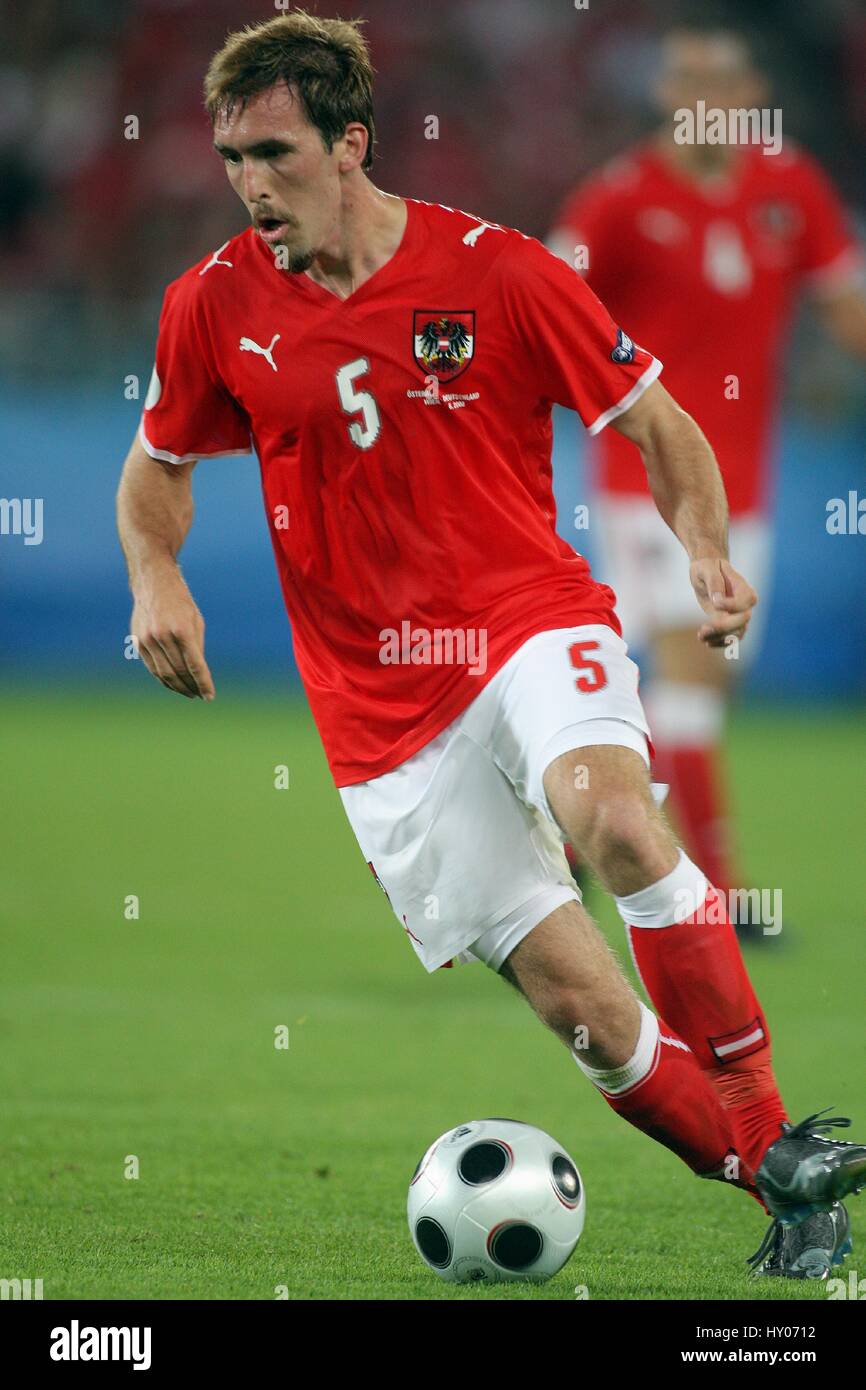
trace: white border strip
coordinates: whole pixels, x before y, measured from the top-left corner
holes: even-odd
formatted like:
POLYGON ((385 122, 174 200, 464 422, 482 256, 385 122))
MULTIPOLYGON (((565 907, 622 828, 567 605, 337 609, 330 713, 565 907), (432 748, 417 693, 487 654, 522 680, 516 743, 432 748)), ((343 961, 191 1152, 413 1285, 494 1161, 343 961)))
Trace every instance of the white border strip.
POLYGON ((653 357, 650 365, 626 395, 616 404, 599 416, 587 430, 588 434, 592 436, 598 433, 609 423, 632 406, 661 373, 663 366, 661 361, 653 357))
POLYGON ((764 1038, 764 1031, 759 1025, 751 1034, 737 1041, 730 1043, 722 1044, 714 1048, 715 1053, 720 1058, 741 1050, 764 1038))
POLYGON ((139 438, 147 453, 154 459, 178 465, 203 459, 225 457, 240 456, 254 453, 252 448, 238 448, 210 453, 196 453, 181 455, 176 455, 168 451, 155 448, 148 440, 145 434, 142 421, 139 427, 139 438))

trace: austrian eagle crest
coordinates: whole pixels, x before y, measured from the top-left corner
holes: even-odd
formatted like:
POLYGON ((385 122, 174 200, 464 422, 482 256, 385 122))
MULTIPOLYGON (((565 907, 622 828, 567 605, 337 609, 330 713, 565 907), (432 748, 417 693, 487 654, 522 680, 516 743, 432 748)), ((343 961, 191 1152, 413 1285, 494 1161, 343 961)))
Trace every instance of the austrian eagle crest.
POLYGON ((475 311, 446 311, 416 310, 414 317, 414 355, 416 363, 426 375, 434 375, 438 380, 451 383, 468 367, 473 357, 475 337, 475 311))

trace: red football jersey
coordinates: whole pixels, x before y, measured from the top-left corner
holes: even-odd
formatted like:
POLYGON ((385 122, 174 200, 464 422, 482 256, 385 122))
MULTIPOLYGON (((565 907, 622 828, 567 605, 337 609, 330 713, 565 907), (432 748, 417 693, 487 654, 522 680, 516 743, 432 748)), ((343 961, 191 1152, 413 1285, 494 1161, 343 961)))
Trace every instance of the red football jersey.
POLYGON ((172 462, 251 450, 259 456, 266 511, 302 679, 337 785, 356 783, 393 769, 446 727, 523 642, 540 630, 598 622, 619 630, 610 589, 593 581, 586 561, 556 534, 551 462, 551 403, 573 407, 593 433, 638 399, 662 365, 621 331, 579 275, 536 240, 442 206, 407 199, 408 219, 402 241, 391 259, 344 301, 303 275, 281 271, 266 244, 249 228, 180 277, 166 290, 151 387, 142 417, 141 439, 151 456, 172 462))
MULTIPOLYGON (((785 334, 796 290, 804 282, 831 289, 849 280, 859 267, 859 255, 837 195, 815 162, 788 142, 778 155, 764 155, 758 146, 741 148, 732 175, 699 183, 678 172, 651 143, 613 162, 569 196, 554 223, 557 248, 585 246, 588 251, 587 280, 616 319, 622 317, 637 340, 650 342, 665 364, 665 386, 681 406, 698 421, 717 455, 732 513, 750 512, 766 504, 771 478, 772 436, 785 334)), ((614 431, 605 433, 594 457, 602 487, 617 492, 646 493, 648 481, 637 449, 614 431)))

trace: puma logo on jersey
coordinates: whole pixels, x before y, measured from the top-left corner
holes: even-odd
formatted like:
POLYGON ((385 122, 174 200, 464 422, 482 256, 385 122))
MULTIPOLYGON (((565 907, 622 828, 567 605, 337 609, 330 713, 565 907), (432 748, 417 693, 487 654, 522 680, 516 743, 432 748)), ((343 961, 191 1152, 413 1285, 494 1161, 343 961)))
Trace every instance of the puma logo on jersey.
POLYGON ((241 337, 239 346, 241 351, 248 351, 263 356, 269 363, 276 373, 278 369, 272 355, 275 344, 280 338, 280 334, 276 333, 273 337, 268 347, 264 348, 248 337, 241 337))
POLYGON ((216 265, 222 265, 233 268, 233 263, 229 261, 219 259, 221 252, 225 250, 229 243, 228 240, 214 252, 209 262, 198 272, 201 277, 211 268, 216 265))
POLYGON ((481 222, 478 226, 471 229, 466 233, 462 239, 464 244, 471 247, 475 246, 479 237, 487 230, 492 230, 501 231, 504 229, 494 224, 481 222))

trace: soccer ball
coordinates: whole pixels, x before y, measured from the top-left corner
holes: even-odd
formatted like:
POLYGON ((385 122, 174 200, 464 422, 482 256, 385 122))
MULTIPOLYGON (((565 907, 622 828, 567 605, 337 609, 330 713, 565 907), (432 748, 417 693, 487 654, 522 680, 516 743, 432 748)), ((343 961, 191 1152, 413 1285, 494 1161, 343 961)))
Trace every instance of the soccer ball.
POLYGON ((584 1188, 576 1165, 565 1149, 544 1131, 522 1122, 497 1118, 465 1123, 445 1133, 430 1146, 418 1164, 409 1187, 407 1214, 412 1240, 425 1263, 447 1282, 528 1280, 541 1283, 560 1270, 572 1254, 583 1229, 585 1214, 584 1188))

